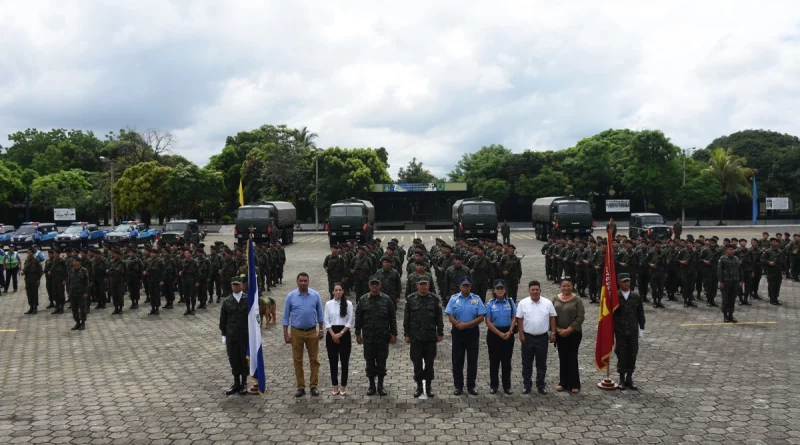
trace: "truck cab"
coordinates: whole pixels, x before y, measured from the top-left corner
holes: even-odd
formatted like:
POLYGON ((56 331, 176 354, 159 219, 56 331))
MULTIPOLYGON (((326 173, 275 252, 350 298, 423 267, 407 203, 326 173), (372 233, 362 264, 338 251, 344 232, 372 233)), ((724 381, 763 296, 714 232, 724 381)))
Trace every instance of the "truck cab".
POLYGON ((174 220, 167 223, 160 237, 160 244, 164 244, 168 243, 182 245, 186 243, 199 243, 201 238, 201 232, 199 224, 196 220, 174 220), (187 228, 192 232, 192 239, 188 240, 184 239, 184 234, 187 228))
POLYGON ((591 209, 591 204, 587 201, 578 199, 573 196, 567 197, 550 197, 540 198, 532 203, 532 224, 536 231, 536 238, 540 240, 546 240, 549 235, 558 236, 588 236, 593 232, 594 222, 591 209))
POLYGON ((454 239, 467 238, 478 238, 497 239, 498 233, 497 209, 494 202, 487 200, 482 197, 470 198, 456 201, 453 206, 453 233, 454 239))
POLYGON ((672 228, 666 225, 664 218, 660 214, 654 213, 633 213, 630 218, 629 229, 629 237, 634 240, 640 236, 647 238, 659 239, 672 237, 672 228))
POLYGON ((359 243, 370 241, 374 238, 374 232, 375 210, 373 205, 368 201, 352 198, 339 201, 331 205, 329 215, 328 233, 330 245, 334 245, 349 239, 356 239, 359 243))

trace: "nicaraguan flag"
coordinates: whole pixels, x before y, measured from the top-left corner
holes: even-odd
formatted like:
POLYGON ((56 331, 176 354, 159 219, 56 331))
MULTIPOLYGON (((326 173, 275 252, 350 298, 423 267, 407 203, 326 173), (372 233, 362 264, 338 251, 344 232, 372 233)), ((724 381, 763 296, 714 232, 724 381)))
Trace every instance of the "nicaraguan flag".
POLYGON ((249 238, 248 242, 247 255, 248 270, 247 279, 247 288, 249 309, 248 320, 248 329, 249 333, 248 346, 248 356, 250 368, 250 376, 257 381, 259 394, 263 395, 266 389, 266 385, 262 345, 262 341, 260 327, 258 323, 259 315, 259 299, 256 272, 256 262, 254 252, 253 239, 249 238))

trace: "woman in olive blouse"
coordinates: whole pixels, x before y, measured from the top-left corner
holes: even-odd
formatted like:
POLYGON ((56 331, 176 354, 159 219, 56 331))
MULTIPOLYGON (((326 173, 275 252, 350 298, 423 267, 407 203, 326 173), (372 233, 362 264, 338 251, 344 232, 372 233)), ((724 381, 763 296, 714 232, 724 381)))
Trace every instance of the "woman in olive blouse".
POLYGON ((553 304, 557 314, 556 321, 556 345, 559 354, 560 370, 559 384, 555 390, 560 391, 569 390, 574 394, 580 393, 580 380, 578 364, 578 352, 582 336, 582 325, 585 315, 584 304, 573 292, 573 283, 570 277, 562 279, 560 286, 561 293, 553 299, 553 304))

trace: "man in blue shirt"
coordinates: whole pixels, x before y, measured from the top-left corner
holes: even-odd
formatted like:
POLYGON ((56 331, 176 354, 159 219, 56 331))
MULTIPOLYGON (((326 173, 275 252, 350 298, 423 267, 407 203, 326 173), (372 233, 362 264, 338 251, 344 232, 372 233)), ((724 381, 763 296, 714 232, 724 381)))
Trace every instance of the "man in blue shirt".
POLYGON ((445 310, 453 327, 451 331, 452 339, 452 365, 454 384, 454 396, 463 394, 464 380, 463 370, 465 355, 467 359, 467 392, 472 395, 478 394, 475 388, 477 375, 479 343, 479 330, 478 325, 484 321, 486 309, 479 296, 471 293, 471 281, 465 277, 460 284, 461 293, 453 295, 450 299, 445 310))
POLYGON ((135 245, 138 237, 138 231, 135 226, 132 226, 129 233, 129 239, 131 243, 131 244, 135 245))
POLYGON ((296 378, 297 390, 294 397, 301 397, 305 395, 305 382, 303 366, 303 356, 304 346, 308 351, 311 372, 310 385, 310 392, 312 396, 318 396, 319 363, 318 359, 319 347, 319 341, 324 335, 323 323, 324 323, 323 311, 319 292, 309 288, 310 279, 307 273, 301 272, 297 277, 297 284, 298 288, 287 295, 283 315, 282 322, 285 342, 292 345, 294 369, 296 378), (314 333, 315 325, 319 325, 317 334, 314 333), (291 327, 291 334, 288 328, 291 327))
POLYGON ((80 238, 81 248, 88 248, 89 234, 89 232, 86 225, 83 225, 80 234, 80 238))

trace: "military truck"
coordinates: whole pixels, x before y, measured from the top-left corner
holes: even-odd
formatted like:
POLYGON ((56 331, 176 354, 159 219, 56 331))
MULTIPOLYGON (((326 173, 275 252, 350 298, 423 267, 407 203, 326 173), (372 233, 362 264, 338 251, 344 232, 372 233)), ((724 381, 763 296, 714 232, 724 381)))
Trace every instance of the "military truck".
POLYGON ((672 235, 672 228, 666 225, 662 215, 655 213, 634 213, 630 215, 629 230, 629 236, 632 240, 641 236, 655 239, 670 238, 672 235))
POLYGON ((454 239, 465 238, 484 238, 496 240, 498 235, 498 226, 497 211, 495 203, 482 197, 459 199, 453 205, 452 209, 453 235, 454 239))
POLYGON ((199 243, 202 237, 202 231, 197 220, 175 220, 168 222, 160 236, 159 244, 163 245, 167 243, 175 244, 181 246, 190 243, 199 243), (192 233, 192 239, 184 239, 184 234, 187 227, 192 233))
POLYGON ((279 201, 261 201, 239 207, 235 224, 234 235, 238 245, 244 245, 249 237, 251 226, 254 230, 254 242, 259 243, 280 242, 285 245, 293 243, 294 227, 296 220, 296 209, 291 203, 279 201))
POLYGON ((578 199, 573 196, 565 197, 546 197, 535 200, 532 205, 532 224, 535 230, 537 239, 544 241, 549 235, 558 236, 574 235, 587 236, 593 232, 594 223, 591 210, 591 204, 587 201, 578 199))
POLYGON ((371 202, 354 198, 341 200, 331 205, 329 216, 328 233, 330 245, 334 245, 349 239, 355 239, 360 242, 372 241, 374 234, 375 210, 371 202))

